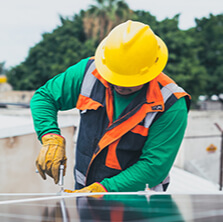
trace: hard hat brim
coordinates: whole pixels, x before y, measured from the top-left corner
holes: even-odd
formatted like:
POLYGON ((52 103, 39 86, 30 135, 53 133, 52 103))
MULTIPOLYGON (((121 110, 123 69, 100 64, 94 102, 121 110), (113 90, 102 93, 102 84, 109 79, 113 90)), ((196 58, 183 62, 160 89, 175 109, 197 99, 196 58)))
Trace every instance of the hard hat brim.
POLYGON ((104 53, 103 50, 106 40, 106 38, 100 43, 96 51, 95 56, 95 64, 97 69, 99 73, 105 80, 114 85, 125 87, 132 87, 145 84, 146 83, 150 81, 156 77, 162 72, 166 65, 168 58, 168 50, 165 43, 157 36, 156 37, 160 49, 158 52, 157 57, 159 58, 157 62, 152 66, 150 68, 147 72, 141 73, 139 73, 135 75, 128 76, 118 73, 114 72, 107 67, 103 62, 104 53))

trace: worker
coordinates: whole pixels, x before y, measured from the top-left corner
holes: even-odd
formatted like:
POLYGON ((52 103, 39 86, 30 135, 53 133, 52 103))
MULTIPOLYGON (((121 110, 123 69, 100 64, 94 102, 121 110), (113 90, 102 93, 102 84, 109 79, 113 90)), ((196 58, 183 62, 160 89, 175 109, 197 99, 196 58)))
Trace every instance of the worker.
POLYGON ((161 38, 154 34, 150 26, 140 22, 130 20, 115 27, 99 45, 96 50, 94 57, 87 58, 70 67, 64 72, 55 76, 36 91, 31 101, 31 107, 34 124, 38 137, 42 144, 39 155, 36 161, 36 165, 43 180, 48 175, 53 178, 55 183, 58 183, 60 165, 64 164, 66 169, 65 139, 61 134, 57 122, 57 111, 77 108, 80 112, 80 122, 76 148, 76 157, 74 173, 75 179, 75 187, 73 192, 127 192, 143 190, 146 186, 153 190, 160 191, 165 191, 169 183, 168 175, 180 146, 185 132, 190 101, 190 95, 163 72, 168 59, 168 51, 167 47, 161 38))

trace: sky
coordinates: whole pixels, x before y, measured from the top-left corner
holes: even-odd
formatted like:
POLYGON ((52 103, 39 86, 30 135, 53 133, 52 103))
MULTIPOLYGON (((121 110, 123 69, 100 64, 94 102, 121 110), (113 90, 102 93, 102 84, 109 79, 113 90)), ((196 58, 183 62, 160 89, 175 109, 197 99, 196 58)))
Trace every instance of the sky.
MULTIPOLYGON (((50 33, 54 29, 60 25, 59 15, 66 17, 70 17, 80 12, 80 9, 87 10, 90 4, 95 4, 95 0, 37 0, 0 0, 0 63, 5 61, 5 68, 9 68, 19 64, 25 60, 28 55, 29 49, 37 44, 42 38, 42 34, 47 32, 50 33)), ((173 18, 175 15, 180 13, 179 28, 185 30, 195 26, 194 18, 200 19, 204 17, 209 17, 209 14, 217 15, 223 13, 223 0, 124 0, 132 10, 141 10, 148 11, 160 21, 166 18, 173 18)))

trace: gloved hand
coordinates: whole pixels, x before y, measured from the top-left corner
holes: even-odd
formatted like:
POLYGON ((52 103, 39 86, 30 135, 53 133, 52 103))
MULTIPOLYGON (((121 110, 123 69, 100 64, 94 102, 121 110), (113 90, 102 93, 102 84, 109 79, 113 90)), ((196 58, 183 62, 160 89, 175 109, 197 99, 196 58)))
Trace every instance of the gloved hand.
POLYGON ((45 181, 46 177, 45 173, 46 174, 53 178, 56 185, 58 183, 59 179, 59 168, 62 163, 64 167, 63 175, 65 175, 66 165, 66 161, 67 159, 65 155, 65 140, 62 136, 55 134, 47 134, 42 137, 42 147, 37 158, 36 163, 37 168, 40 174, 45 181))
POLYGON ((96 182, 92 184, 79 190, 75 190, 73 191, 66 189, 65 188, 64 192, 71 193, 85 193, 100 192, 107 192, 107 189, 101 184, 97 182, 96 182))

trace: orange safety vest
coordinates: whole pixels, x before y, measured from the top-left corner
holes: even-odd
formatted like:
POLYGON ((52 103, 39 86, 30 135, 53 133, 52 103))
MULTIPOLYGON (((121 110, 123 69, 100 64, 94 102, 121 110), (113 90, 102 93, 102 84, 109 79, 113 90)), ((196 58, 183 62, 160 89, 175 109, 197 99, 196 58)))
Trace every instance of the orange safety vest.
POLYGON ((99 182, 106 178, 116 175, 130 166, 137 162, 141 154, 143 147, 148 135, 149 127, 171 106, 181 97, 185 97, 188 104, 188 110, 190 101, 189 96, 182 88, 176 85, 174 81, 162 73, 144 86, 139 94, 126 108, 118 119, 113 122, 113 96, 110 84, 101 77, 95 67, 94 58, 89 60, 86 68, 80 94, 77 103, 76 108, 80 110, 80 124, 76 152, 76 165, 74 170, 76 185, 76 189, 79 189, 94 182, 99 182))

